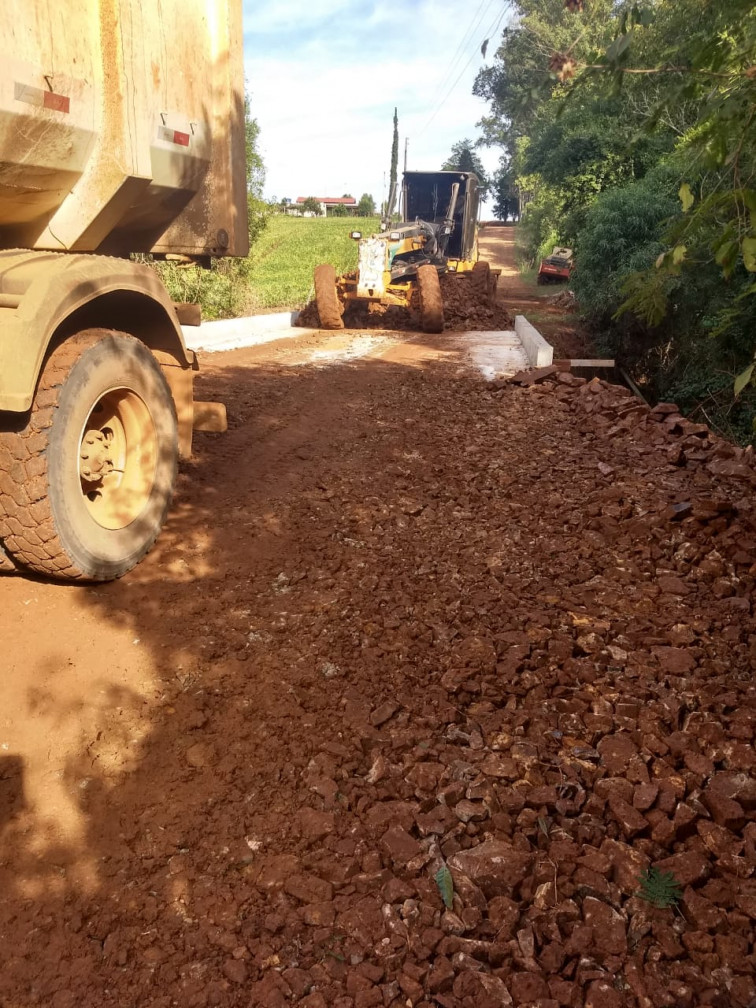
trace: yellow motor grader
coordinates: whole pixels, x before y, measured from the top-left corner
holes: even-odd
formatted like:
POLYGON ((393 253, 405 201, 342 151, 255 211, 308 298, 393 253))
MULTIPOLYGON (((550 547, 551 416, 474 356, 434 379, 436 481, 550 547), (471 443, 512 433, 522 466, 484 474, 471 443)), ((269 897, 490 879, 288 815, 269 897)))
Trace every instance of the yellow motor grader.
POLYGON ((319 265, 314 272, 315 298, 321 326, 326 329, 342 329, 344 308, 351 302, 409 307, 416 289, 418 296, 421 329, 428 333, 442 332, 444 325, 444 308, 439 275, 446 272, 470 273, 470 278, 483 297, 489 292, 490 274, 488 263, 478 261, 476 236, 479 199, 479 184, 475 173, 454 171, 424 172, 404 172, 401 197, 402 219, 397 225, 391 222, 395 193, 391 191, 380 233, 365 237, 357 230, 351 236, 360 243, 357 271, 337 277, 334 267, 328 264, 319 265))

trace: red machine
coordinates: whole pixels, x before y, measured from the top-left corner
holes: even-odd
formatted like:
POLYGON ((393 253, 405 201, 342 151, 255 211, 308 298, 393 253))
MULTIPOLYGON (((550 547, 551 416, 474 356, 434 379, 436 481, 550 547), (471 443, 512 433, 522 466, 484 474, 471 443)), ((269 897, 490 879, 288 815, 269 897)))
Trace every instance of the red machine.
POLYGON ((550 256, 542 260, 540 264, 537 279, 538 284, 553 282, 569 281, 573 267, 572 249, 556 246, 550 256))

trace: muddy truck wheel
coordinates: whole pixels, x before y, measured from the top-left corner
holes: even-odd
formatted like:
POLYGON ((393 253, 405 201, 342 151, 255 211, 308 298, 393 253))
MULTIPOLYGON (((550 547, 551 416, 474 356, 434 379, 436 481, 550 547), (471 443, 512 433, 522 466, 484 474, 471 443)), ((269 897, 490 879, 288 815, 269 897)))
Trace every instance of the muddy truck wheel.
POLYGON ((421 265, 417 270, 417 278, 420 308, 420 318, 422 331, 429 333, 439 333, 443 331, 444 323, 444 317, 443 302, 438 272, 432 264, 421 265))
POLYGON ((315 268, 314 275, 315 299, 321 327, 328 330, 343 329, 342 309, 337 292, 336 281, 336 275, 334 267, 328 264, 323 264, 315 268))
POLYGON ((0 542, 0 573, 15 573, 19 570, 16 565, 5 551, 1 541, 0 542))
POLYGON ((478 300, 484 304, 489 304, 491 299, 491 272, 489 263, 481 260, 474 264, 470 273, 470 283, 473 294, 478 300))
POLYGON ((103 581, 115 579, 134 567, 148 552, 159 533, 172 497, 177 469, 178 447, 176 414, 171 394, 160 368, 150 351, 136 338, 106 330, 88 330, 78 334, 53 351, 43 368, 31 412, 21 419, 17 430, 0 432, 0 539, 11 559, 30 570, 65 580, 103 581))

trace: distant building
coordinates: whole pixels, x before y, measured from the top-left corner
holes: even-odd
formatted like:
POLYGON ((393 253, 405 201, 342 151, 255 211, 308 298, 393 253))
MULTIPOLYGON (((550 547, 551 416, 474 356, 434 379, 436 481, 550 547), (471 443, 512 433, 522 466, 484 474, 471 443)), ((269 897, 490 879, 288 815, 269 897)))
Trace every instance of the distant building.
MULTIPOLYGON (((356 209, 358 201, 352 197, 313 197, 321 206, 322 215, 327 215, 328 211, 333 209, 338 206, 343 206, 356 209)), ((296 205, 302 205, 308 197, 300 197, 296 199, 296 205)))

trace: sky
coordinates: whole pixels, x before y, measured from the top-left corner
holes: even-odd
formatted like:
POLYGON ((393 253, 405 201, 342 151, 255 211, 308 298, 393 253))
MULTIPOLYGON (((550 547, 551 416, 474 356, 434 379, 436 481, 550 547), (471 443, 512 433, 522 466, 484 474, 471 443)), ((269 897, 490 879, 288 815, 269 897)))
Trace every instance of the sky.
MULTIPOLYGON (((488 111, 487 103, 471 94, 476 73, 485 63, 479 48, 484 39, 491 38, 487 52, 495 52, 506 19, 507 0, 472 0, 471 4, 450 0, 308 0, 281 0, 266 4, 244 0, 245 70, 251 110, 260 127, 259 147, 266 167, 265 198, 353 195, 357 199, 368 192, 379 206, 388 189, 394 108, 398 108, 400 145, 399 172, 403 170, 405 138, 408 142, 408 170, 439 170, 455 142, 480 136, 476 124, 488 111)), ((481 147, 479 154, 486 172, 496 168, 500 151, 481 147)))

